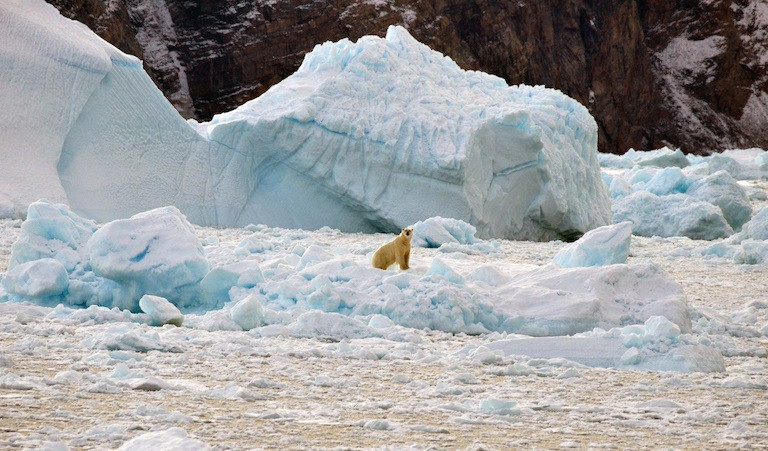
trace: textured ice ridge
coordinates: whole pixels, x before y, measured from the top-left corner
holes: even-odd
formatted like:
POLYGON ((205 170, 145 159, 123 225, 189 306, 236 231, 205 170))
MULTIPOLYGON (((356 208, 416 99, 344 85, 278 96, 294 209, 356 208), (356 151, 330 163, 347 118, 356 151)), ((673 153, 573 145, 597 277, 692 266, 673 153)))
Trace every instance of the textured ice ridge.
POLYGON ((459 219, 476 226, 478 236, 545 240, 574 237, 611 221, 609 196, 600 179, 596 147, 597 126, 585 107, 560 92, 542 87, 508 86, 502 79, 480 72, 462 70, 450 59, 413 39, 403 27, 391 27, 385 38, 367 36, 354 43, 347 40, 316 46, 298 71, 260 97, 205 124, 184 121, 152 83, 137 59, 119 51, 79 24, 62 18, 54 8, 39 0, 7 0, 0 7, 0 59, 12 61, 0 68, 2 104, 9 106, 0 118, 9 135, 0 144, 0 156, 11 163, 0 168, 0 214, 16 215, 39 197, 67 203, 78 213, 100 221, 122 218, 156 207, 175 204, 192 222, 203 225, 242 226, 252 223, 310 229, 330 226, 346 231, 390 231, 435 216, 459 219))

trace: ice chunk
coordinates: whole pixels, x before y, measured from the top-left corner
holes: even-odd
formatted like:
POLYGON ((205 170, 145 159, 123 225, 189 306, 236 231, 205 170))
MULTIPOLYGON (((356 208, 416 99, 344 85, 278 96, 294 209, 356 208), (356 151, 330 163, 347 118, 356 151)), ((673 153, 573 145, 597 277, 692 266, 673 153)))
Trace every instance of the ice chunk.
POLYGON ((673 167, 683 168, 689 166, 690 162, 680 149, 673 150, 667 147, 665 147, 660 149, 646 152, 640 152, 636 154, 635 164, 639 166, 673 167))
POLYGON ((379 314, 375 314, 377 315, 373 315, 369 321, 368 326, 372 328, 378 329, 382 329, 387 328, 394 326, 394 322, 386 316, 379 314))
POLYGON ((737 248, 733 257, 734 261, 739 264, 759 264, 768 263, 768 241, 745 240, 741 244, 741 246, 737 248))
POLYGON ((297 269, 303 269, 321 262, 331 260, 333 256, 327 251, 320 246, 316 245, 311 245, 306 249, 301 258, 297 267, 297 269))
POLYGON ((739 230, 745 223, 749 221, 752 213, 750 202, 744 190, 733 177, 724 171, 719 171, 709 176, 692 182, 686 193, 696 199, 708 202, 719 207, 722 211, 724 217, 734 230, 739 230))
POLYGON ((745 240, 768 240, 768 208, 764 207, 757 212, 743 227, 741 231, 734 235, 729 240, 730 243, 739 243, 745 240))
POLYGON ((68 287, 67 271, 59 261, 49 258, 43 258, 43 259, 32 261, 15 266, 2 280, 3 287, 10 293, 33 298, 43 298, 51 296, 57 296, 63 293, 68 287))
POLYGON ((466 282, 462 276, 451 268, 442 260, 438 258, 434 258, 429 269, 424 276, 439 276, 452 283, 462 285, 466 282))
POLYGON ((120 451, 154 451, 160 449, 171 451, 206 451, 212 449, 203 442, 188 436, 185 430, 178 427, 173 427, 162 431, 148 432, 140 435, 126 442, 117 449, 120 451))
POLYGON ((207 274, 209 266, 200 241, 195 234, 194 230, 181 213, 174 207, 164 207, 138 214, 128 219, 110 222, 94 233, 87 244, 93 269, 96 274, 133 288, 139 295, 152 294, 165 297, 178 306, 181 301, 179 291, 181 287, 197 283, 207 274))
POLYGON ((627 221, 631 222, 634 234, 642 236, 686 236, 693 239, 699 239, 710 240, 729 236, 734 232, 724 217, 721 209, 707 202, 698 201, 684 194, 679 194, 664 196, 658 196, 646 191, 638 191, 628 196, 614 200, 613 208, 614 221, 618 222, 627 221))
POLYGON ((481 402, 480 411, 487 414, 506 415, 518 414, 521 412, 518 406, 517 402, 497 399, 486 399, 481 402))
POLYGON ((12 268, 19 264, 45 258, 53 258, 58 260, 70 271, 88 261, 85 246, 88 240, 97 228, 94 222, 83 218, 73 213, 64 204, 55 204, 45 200, 30 203, 27 212, 27 218, 22 224, 20 237, 13 245, 9 267, 12 268))
POLYGON ((230 318, 244 330, 250 330, 254 328, 262 326, 264 323, 264 310, 261 301, 257 296, 252 294, 237 302, 230 311, 230 318))
POLYGON ((600 166, 606 168, 617 168, 630 169, 635 165, 634 160, 637 152, 633 149, 629 149, 624 155, 620 155, 601 153, 598 155, 600 166))
POLYGON ((588 232, 580 239, 564 248, 554 257, 553 262, 563 267, 598 266, 625 263, 628 257, 632 232, 632 222, 623 222, 615 225, 601 227, 588 232))
POLYGON ((686 176, 679 167, 668 167, 656 173, 647 183, 645 189, 650 192, 657 195, 664 195, 685 192, 688 187, 688 180, 686 176))
POLYGON ((679 326, 671 322, 666 318, 662 316, 655 316, 648 319, 644 324, 646 337, 653 337, 653 339, 657 340, 661 338, 667 338, 674 339, 678 337, 681 332, 679 326))
POLYGON ((446 243, 469 244, 473 244, 478 241, 475 237, 476 229, 473 225, 457 219, 438 217, 429 218, 413 225, 414 233, 413 242, 413 246, 433 248, 437 248, 446 243))
POLYGON ((292 335, 303 337, 328 337, 337 339, 350 338, 360 338, 380 335, 374 329, 353 318, 348 317, 335 313, 329 313, 313 310, 300 315, 288 328, 292 335))
POLYGON ((172 324, 180 327, 184 321, 184 317, 176 306, 172 304, 166 299, 158 296, 148 295, 144 295, 139 301, 139 306, 141 310, 149 315, 151 325, 156 326, 161 326, 165 324, 172 324))
POLYGON ((264 277, 257 262, 249 260, 243 260, 243 261, 221 266, 214 267, 201 281, 201 287, 208 304, 215 304, 222 305, 230 300, 229 295, 229 291, 232 287, 237 286, 247 288, 251 288, 264 281, 264 277))
POLYGON ((622 197, 626 196, 634 192, 634 188, 625 180, 621 177, 618 176, 613 178, 609 187, 609 191, 611 198, 615 198, 622 197))

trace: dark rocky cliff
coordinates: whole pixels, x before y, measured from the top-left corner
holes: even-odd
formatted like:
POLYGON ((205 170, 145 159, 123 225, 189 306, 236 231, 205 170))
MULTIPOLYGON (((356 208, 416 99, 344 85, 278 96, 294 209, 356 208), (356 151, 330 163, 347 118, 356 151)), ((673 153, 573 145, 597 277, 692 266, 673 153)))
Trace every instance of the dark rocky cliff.
POLYGON ((549 0, 541 1, 467 0, 50 0, 64 15, 82 21, 115 46, 143 58, 149 73, 183 116, 206 120, 216 113, 226 111, 258 95, 296 70, 305 54, 316 44, 346 37, 354 40, 365 34, 383 35, 389 24, 404 24, 416 38, 453 58, 462 68, 482 70, 501 76, 511 83, 541 84, 560 89, 588 106, 600 128, 600 151, 623 152, 629 148, 646 149, 669 145, 698 153, 732 147, 768 147, 768 5, 762 0, 549 0))

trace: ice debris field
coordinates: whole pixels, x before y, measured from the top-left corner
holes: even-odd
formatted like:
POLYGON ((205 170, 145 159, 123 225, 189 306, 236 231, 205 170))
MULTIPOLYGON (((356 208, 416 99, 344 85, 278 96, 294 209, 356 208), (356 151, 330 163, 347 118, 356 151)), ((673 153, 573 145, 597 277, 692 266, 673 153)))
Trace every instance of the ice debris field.
POLYGON ((253 226, 231 230, 191 226, 175 208, 162 208, 101 225, 79 217, 64 206, 42 201, 31 204, 26 220, 1 220, 0 271, 4 271, 0 308, 0 399, 4 426, 0 441, 5 446, 137 447, 141 443, 178 449, 252 446, 254 433, 265 446, 310 447, 349 444, 349 431, 354 430, 358 446, 530 446, 631 446, 649 442, 670 446, 744 446, 767 443, 766 418, 768 306, 764 265, 740 265, 727 258, 679 252, 681 245, 706 246, 710 243, 686 238, 632 237, 629 222, 595 229, 574 243, 478 240, 471 225, 435 217, 414 226, 421 240, 413 248, 410 271, 370 269, 372 251, 392 237, 385 234, 350 234, 327 228, 316 231, 253 226), (34 414, 41 403, 53 414, 34 414), (99 419, 98 424, 82 423, 82 418, 99 419))
POLYGON ((0 152, 0 336, 0 447, 168 449, 271 447, 546 447, 768 447, 768 310, 766 268, 768 262, 767 153, 759 149, 732 150, 702 158, 671 149, 598 156, 596 124, 584 106, 551 88, 508 86, 500 78, 459 68, 452 60, 415 41, 404 27, 391 27, 385 36, 321 44, 308 54, 299 70, 262 96, 207 123, 185 122, 162 96, 135 57, 127 56, 40 0, 8 0, 0 4, 0 62, 2 121, 0 152), (370 266, 374 251, 395 231, 409 225, 414 229, 411 269, 381 271, 370 266))

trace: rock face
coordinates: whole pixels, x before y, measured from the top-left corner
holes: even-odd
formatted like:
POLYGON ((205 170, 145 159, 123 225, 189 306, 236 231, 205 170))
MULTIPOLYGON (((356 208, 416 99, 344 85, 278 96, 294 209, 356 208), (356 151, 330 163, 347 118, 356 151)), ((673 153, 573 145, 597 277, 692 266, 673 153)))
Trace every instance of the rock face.
POLYGON ((367 34, 383 35, 390 24, 404 24, 419 41, 453 58, 462 68, 482 70, 502 77, 509 83, 541 84, 559 89, 587 106, 598 122, 600 151, 619 153, 631 147, 646 149, 669 144, 697 153, 730 147, 768 147, 768 16, 768 7, 763 0, 682 1, 642 0, 575 0, 532 2, 501 2, 497 0, 342 0, 331 2, 323 0, 110 0, 49 0, 67 16, 82 21, 120 49, 143 58, 151 77, 184 116, 205 120, 254 98, 295 71, 315 44, 347 37, 353 40, 367 34))

